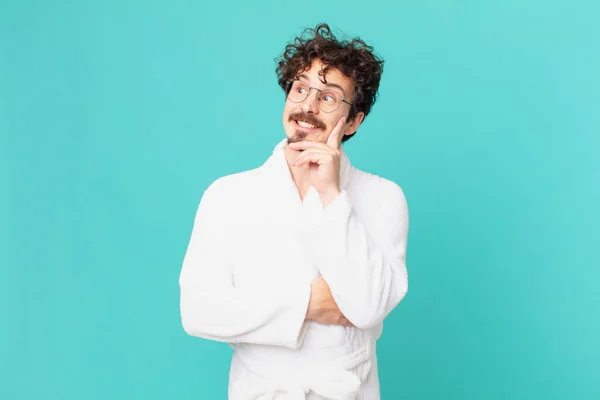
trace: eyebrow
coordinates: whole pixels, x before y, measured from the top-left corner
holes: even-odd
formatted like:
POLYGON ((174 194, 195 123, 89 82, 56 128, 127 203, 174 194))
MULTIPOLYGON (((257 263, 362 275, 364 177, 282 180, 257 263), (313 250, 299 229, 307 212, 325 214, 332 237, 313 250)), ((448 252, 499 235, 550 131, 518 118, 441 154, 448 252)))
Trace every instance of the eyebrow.
MULTIPOLYGON (((333 87, 340 89, 344 95, 345 97, 346 93, 344 89, 341 85, 334 83, 327 83, 326 86, 333 87)), ((302 74, 297 78, 303 78, 308 81, 310 80, 307 74, 302 74)))

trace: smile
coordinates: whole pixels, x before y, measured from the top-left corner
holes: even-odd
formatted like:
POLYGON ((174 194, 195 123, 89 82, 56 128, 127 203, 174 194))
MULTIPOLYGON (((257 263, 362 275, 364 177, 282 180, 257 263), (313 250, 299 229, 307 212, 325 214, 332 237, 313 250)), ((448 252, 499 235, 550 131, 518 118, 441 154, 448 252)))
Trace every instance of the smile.
POLYGON ((301 128, 305 129, 314 130, 318 128, 316 126, 303 121, 300 121, 294 120, 295 125, 296 125, 301 128))

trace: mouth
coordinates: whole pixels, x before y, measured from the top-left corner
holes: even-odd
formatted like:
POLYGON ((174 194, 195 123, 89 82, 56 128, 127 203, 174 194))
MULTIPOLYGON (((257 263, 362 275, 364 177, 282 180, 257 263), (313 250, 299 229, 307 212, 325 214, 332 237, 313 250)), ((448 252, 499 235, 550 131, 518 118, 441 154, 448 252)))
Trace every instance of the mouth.
POLYGON ((299 128, 305 129, 311 131, 320 129, 319 127, 313 124, 300 120, 292 120, 295 126, 299 128))

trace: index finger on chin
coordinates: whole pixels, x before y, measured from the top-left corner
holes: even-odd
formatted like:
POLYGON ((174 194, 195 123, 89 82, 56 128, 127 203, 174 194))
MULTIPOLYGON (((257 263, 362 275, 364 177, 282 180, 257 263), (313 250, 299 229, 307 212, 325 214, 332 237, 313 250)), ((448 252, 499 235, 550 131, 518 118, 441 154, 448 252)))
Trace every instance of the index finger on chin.
POLYGON ((335 126, 332 130, 329 136, 327 141, 327 145, 335 149, 339 149, 340 143, 339 138, 342 133, 342 130, 344 125, 346 121, 346 117, 344 114, 338 121, 335 126))

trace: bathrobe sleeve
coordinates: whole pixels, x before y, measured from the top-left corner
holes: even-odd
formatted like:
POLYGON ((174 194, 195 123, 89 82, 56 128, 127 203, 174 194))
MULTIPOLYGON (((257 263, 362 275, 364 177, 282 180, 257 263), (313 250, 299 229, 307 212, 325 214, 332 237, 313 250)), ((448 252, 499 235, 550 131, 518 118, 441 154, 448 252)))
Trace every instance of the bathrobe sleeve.
POLYGON ((325 208, 313 213, 299 233, 298 238, 315 263, 321 275, 329 285, 333 297, 344 316, 358 328, 367 329, 378 325, 404 297, 408 288, 408 279, 406 265, 406 251, 408 228, 408 209, 405 197, 399 186, 391 182, 386 192, 381 194, 382 204, 369 222, 369 231, 357 217, 354 211, 347 192, 343 191, 334 201, 325 208))
POLYGON ((233 195, 224 190, 222 182, 218 180, 205 191, 198 207, 189 244, 184 258, 179 280, 180 290, 180 309, 183 328, 189 335, 222 342, 233 343, 242 342, 283 346, 294 349, 301 345, 306 326, 304 322, 310 298, 310 284, 306 287, 299 286, 294 290, 287 287, 283 290, 273 283, 268 291, 244 290, 233 286, 231 266, 227 256, 236 250, 235 243, 228 242, 228 229, 235 228, 227 204, 228 197, 233 195))

